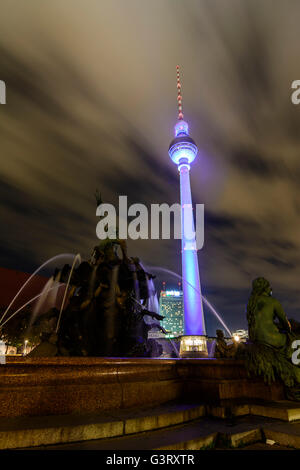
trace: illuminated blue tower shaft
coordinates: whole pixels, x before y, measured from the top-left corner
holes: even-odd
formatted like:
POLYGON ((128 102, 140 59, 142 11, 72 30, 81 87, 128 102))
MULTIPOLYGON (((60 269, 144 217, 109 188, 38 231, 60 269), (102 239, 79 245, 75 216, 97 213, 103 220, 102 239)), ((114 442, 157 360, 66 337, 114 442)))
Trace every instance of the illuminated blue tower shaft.
POLYGON ((181 211, 182 243, 182 267, 183 289, 184 311, 184 331, 185 335, 195 335, 204 336, 206 335, 204 318, 199 270, 193 216, 191 190, 190 182, 189 165, 179 165, 180 181, 181 211))

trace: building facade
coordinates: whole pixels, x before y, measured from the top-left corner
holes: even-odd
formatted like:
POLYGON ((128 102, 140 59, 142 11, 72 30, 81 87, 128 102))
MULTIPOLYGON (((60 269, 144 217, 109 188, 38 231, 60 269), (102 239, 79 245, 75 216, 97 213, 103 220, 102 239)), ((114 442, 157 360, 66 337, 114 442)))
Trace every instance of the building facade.
POLYGON ((178 290, 168 290, 160 292, 160 314, 165 317, 161 323, 162 327, 166 330, 168 337, 175 337, 183 335, 184 331, 184 327, 183 296, 183 292, 178 290))

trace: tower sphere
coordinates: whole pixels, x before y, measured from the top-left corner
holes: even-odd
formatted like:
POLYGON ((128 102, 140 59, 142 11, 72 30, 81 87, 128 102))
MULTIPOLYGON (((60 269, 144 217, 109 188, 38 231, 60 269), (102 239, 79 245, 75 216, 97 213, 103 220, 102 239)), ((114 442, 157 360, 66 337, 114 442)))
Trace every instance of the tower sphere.
POLYGON ((172 141, 169 147, 169 155, 173 162, 178 165, 185 163, 189 164, 193 162, 198 152, 198 149, 195 142, 189 135, 189 130, 188 125, 184 120, 179 120, 176 124, 174 128, 175 133, 175 137, 172 141))

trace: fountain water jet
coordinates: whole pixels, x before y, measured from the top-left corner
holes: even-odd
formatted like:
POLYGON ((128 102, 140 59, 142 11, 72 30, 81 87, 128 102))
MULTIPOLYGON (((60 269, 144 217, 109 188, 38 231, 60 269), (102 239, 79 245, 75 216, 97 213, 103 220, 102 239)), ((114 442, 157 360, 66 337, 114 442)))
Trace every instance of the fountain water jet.
MULTIPOLYGON (((9 321, 18 313, 24 308, 35 300, 39 298, 44 294, 44 289, 41 293, 32 298, 24 304, 18 309, 9 317, 3 322, 2 323, 1 322, 0 329, 9 321)), ((56 288, 56 286, 53 286, 48 289, 47 293, 52 290, 56 288)))
POLYGON ((46 301, 50 290, 53 287, 52 293, 54 290, 54 279, 52 275, 51 278, 47 281, 35 306, 34 307, 30 320, 29 325, 30 327, 34 321, 35 320, 37 315, 39 314, 42 307, 46 301))
POLYGON ((159 313, 159 304, 158 300, 157 295, 153 281, 153 279, 149 279, 149 275, 147 274, 146 273, 147 285, 148 289, 148 293, 149 297, 147 301, 147 309, 150 311, 157 313, 159 313))
POLYGON ((50 306, 56 306, 57 299, 59 287, 63 284, 60 283, 61 273, 61 271, 60 270, 56 276, 55 275, 53 286, 57 288, 52 290, 51 290, 49 295, 47 299, 49 302, 50 306))
POLYGON ((68 278, 61 306, 59 315, 55 332, 57 333, 59 328, 61 318, 63 310, 65 303, 68 290, 73 272, 77 261, 79 261, 80 264, 81 262, 81 256, 78 252, 75 257, 73 261, 72 265, 68 278))
POLYGON ((6 309, 2 316, 0 320, 0 325, 10 309, 10 308, 19 295, 30 281, 40 270, 51 262, 60 258, 65 257, 63 258, 70 257, 74 258, 75 254, 61 254, 53 257, 49 259, 37 268, 34 272, 26 281, 21 287, 12 300, 6 309))

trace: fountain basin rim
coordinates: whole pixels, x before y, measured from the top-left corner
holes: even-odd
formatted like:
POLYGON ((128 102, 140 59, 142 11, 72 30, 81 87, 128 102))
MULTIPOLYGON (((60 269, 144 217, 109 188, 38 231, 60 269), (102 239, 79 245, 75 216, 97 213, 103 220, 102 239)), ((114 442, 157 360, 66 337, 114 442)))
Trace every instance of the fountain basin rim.
POLYGON ((184 364, 188 363, 195 364, 200 361, 202 365, 219 365, 233 363, 233 362, 238 365, 243 365, 245 361, 228 358, 227 359, 205 358, 151 358, 137 357, 133 358, 117 357, 39 357, 41 358, 33 357, 24 357, 6 356, 6 364, 2 364, 1 367, 17 365, 83 365, 114 365, 135 364, 139 365, 144 364, 174 364, 179 363, 184 364))
MULTIPOLYGON (((174 400, 206 400, 252 396, 251 393, 260 398, 270 398, 272 390, 260 380, 256 391, 256 382, 249 378, 243 361, 231 359, 184 358, 160 359, 142 358, 70 357, 34 358, 18 357, 10 360, 4 365, 0 365, 0 417, 35 416, 59 415, 74 413, 98 413, 98 412, 157 405, 174 400)), ((276 399, 283 399, 282 389, 275 384, 276 399)))

